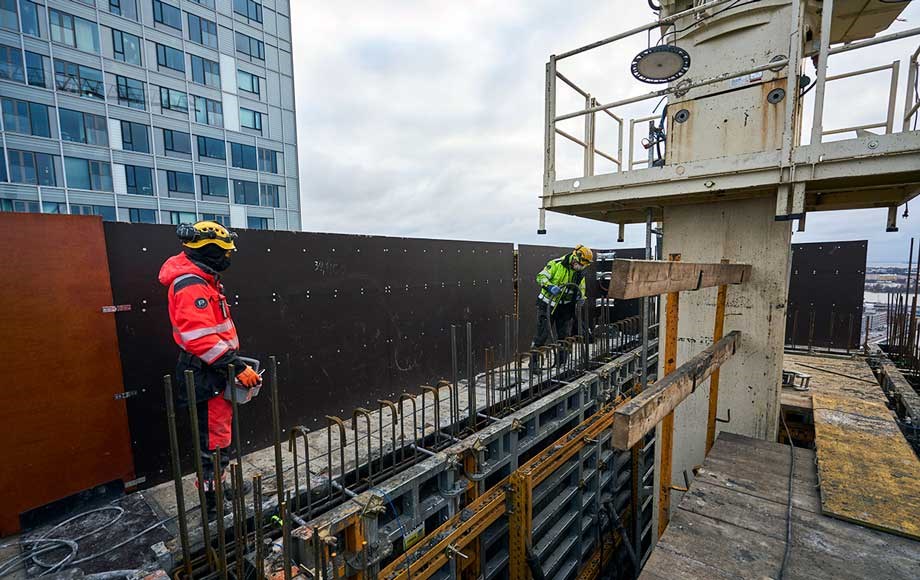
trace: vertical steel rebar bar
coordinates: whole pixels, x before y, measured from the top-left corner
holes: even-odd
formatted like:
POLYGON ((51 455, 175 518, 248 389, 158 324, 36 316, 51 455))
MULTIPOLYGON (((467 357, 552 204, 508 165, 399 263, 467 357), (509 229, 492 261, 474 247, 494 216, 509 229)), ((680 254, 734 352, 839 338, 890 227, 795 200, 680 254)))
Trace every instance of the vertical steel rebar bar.
POLYGON ((280 408, 280 402, 278 388, 277 365, 277 359, 274 355, 269 357, 270 386, 272 401, 272 413, 274 444, 275 473, 277 501, 282 502, 284 486, 281 441, 280 408))
POLYGON ((292 576, 291 549, 290 526, 290 516, 288 508, 290 497, 290 491, 285 493, 286 499, 279 506, 279 512, 282 528, 282 556, 284 579, 291 580, 292 576))
POLYGON ((458 346, 457 342, 456 325, 451 324, 451 371, 452 369, 451 381, 453 385, 453 390, 451 398, 451 432, 456 433, 456 428, 459 428, 460 419, 459 398, 459 389, 458 376, 459 372, 457 350, 458 346))
POLYGON ((192 370, 185 370, 186 391, 192 432, 193 450, 195 457, 197 483, 201 514, 203 544, 206 552, 209 569, 213 570, 214 564, 211 549, 211 544, 209 528, 202 459, 202 450, 200 444, 200 434, 198 420, 194 375, 192 370))
POLYGON ((184 493, 182 482, 182 473, 180 461, 176 420, 171 379, 170 375, 164 375, 163 383, 166 405, 170 444, 170 451, 174 482, 180 542, 183 556, 183 567, 185 571, 186 578, 193 579, 189 536, 184 493))
POLYGON ((466 326, 467 371, 466 374, 467 381, 468 403, 469 427, 471 430, 475 429, 478 403, 476 396, 476 381, 473 375, 472 333, 471 323, 467 321, 466 326))
POLYGON ((221 464, 221 452, 220 447, 216 447, 212 456, 215 473, 214 479, 214 483, 216 498, 216 531, 218 542, 218 566, 222 580, 227 580, 228 576, 227 565, 226 536, 225 538, 224 519, 225 515, 224 510, 223 481, 223 470, 221 464))
POLYGON ((262 490, 262 475, 257 473, 253 478, 253 493, 255 546, 254 565, 256 569, 256 580, 263 580, 264 576, 264 526, 262 504, 263 499, 262 490))

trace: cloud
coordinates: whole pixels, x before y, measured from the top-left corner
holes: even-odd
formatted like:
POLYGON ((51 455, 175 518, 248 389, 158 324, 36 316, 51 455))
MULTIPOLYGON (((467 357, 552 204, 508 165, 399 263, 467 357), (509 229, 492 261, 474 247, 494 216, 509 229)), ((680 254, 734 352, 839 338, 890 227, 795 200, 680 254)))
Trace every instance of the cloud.
MULTIPOLYGON (((296 0, 292 1, 303 219, 305 230, 566 245, 581 243, 607 248, 616 242, 616 225, 549 213, 547 237, 535 235, 542 181, 544 64, 549 56, 646 22, 652 14, 644 3, 532 0, 445 2, 430 0, 329 2, 296 0)), ((901 235, 884 234, 884 210, 809 215, 807 234, 797 234, 793 240, 870 239, 870 260, 901 259, 910 222, 904 222, 901 235)), ((607 101, 647 90, 624 74, 633 55, 645 47, 645 38, 639 38, 566 61, 566 74, 585 87, 598 87, 598 98, 607 101)), ((857 105, 841 112, 829 106, 828 123, 847 123, 886 98, 886 83, 873 77, 855 89, 851 103, 857 105)), ((582 99, 573 93, 560 96, 559 111, 582 108, 582 99)), ((645 237, 642 226, 628 226, 626 246, 642 245, 645 237)), ((577 151, 560 148, 560 166, 579 168, 577 151)), ((631 116, 647 115, 652 105, 647 102, 624 111, 631 116)), ((894 56, 906 56, 912 43, 903 41, 894 56)), ((905 14, 916 21, 919 10, 910 6, 905 14)))

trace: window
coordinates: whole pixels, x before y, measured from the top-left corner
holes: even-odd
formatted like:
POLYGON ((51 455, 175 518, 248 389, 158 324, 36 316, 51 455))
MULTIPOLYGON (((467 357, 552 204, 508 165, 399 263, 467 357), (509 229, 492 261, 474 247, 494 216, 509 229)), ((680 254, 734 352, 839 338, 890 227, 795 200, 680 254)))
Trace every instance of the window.
POLYGON ((226 178, 213 176, 201 175, 199 177, 202 196, 207 195, 218 197, 227 198, 229 193, 228 190, 228 182, 226 178))
POLYGON ((25 56, 28 85, 43 87, 47 87, 45 79, 45 64, 47 57, 32 52, 26 51, 25 56))
POLYGON ((157 63, 159 68, 166 68, 181 72, 185 72, 185 64, 184 53, 180 50, 157 43, 156 42, 157 63))
POLYGON ((41 37, 41 28, 39 18, 39 9, 37 4, 29 0, 19 0, 19 4, 21 16, 22 32, 25 34, 37 37, 41 37))
POLYGON ((156 215, 156 211, 152 209, 145 209, 129 208, 129 222, 133 223, 157 224, 156 215))
POLYGON ((164 87, 160 87, 160 104, 163 109, 173 110, 187 114, 188 112, 188 97, 186 93, 164 87))
POLYGON ((116 221, 115 210, 113 206, 91 205, 77 205, 71 204, 71 214, 76 215, 91 215, 100 216, 105 221, 116 221))
POLYGON ((113 50, 115 60, 137 65, 142 65, 141 48, 141 39, 134 35, 118 30, 112 30, 113 40, 113 50))
POLYGON ((126 192, 129 194, 153 196, 154 194, 152 171, 151 168, 131 165, 125 165, 126 185, 126 192))
POLYGON ((154 21, 176 29, 182 31, 181 12, 178 8, 160 0, 153 0, 153 5, 154 21))
POLYGON ((258 76, 248 72, 240 70, 238 70, 238 88, 243 91, 260 96, 261 90, 261 80, 258 76))
POLYGON ((66 214, 66 204, 58 202, 42 202, 42 212, 50 214, 66 214))
POLYGON ((219 139, 201 136, 197 136, 198 157, 199 161, 203 159, 211 159, 226 160, 226 149, 225 142, 219 139))
POLYGON ((252 0, 234 0, 233 6, 234 12, 254 21, 261 23, 263 21, 262 10, 262 5, 252 0))
POLYGON ((124 150, 146 153, 150 153, 148 127, 144 124, 126 121, 121 121, 122 146, 124 150))
POLYGON ((236 50, 241 53, 255 59, 264 60, 264 43, 261 41, 236 31, 236 50))
POLYGON ((170 211, 170 223, 173 225, 178 225, 184 223, 191 224, 197 222, 196 213, 191 212, 170 211))
POLYGON ((213 48, 218 48, 218 40, 216 23, 191 13, 187 13, 188 25, 189 30, 188 32, 189 40, 196 43, 213 48))
POLYGON ((52 186, 57 186, 55 156, 27 151, 8 150, 9 168, 9 182, 33 185, 52 186))
POLYGON ((6 158, 5 153, 2 147, 0 147, 0 182, 7 182, 8 180, 6 169, 6 158))
POLYGON ((256 148, 252 146, 235 143, 231 143, 231 158, 233 167, 255 170, 257 169, 257 161, 256 148))
POLYGON ((52 41, 62 43, 81 50, 99 53, 99 42, 97 23, 51 8, 49 14, 52 41))
POLYGON ((260 148, 259 151, 259 167, 260 171, 278 174, 278 152, 273 150, 260 148))
POLYGON ((101 100, 105 100, 103 76, 100 70, 70 62, 54 59, 56 86, 58 90, 68 92, 101 100))
POLYGON ((256 217, 249 216, 247 219, 247 227, 250 229, 266 230, 271 229, 271 224, 272 220, 269 218, 260 217, 256 217))
POLYGON ((86 144, 108 146, 107 122, 105 117, 68 109, 60 108, 59 111, 61 138, 66 141, 80 142, 86 144))
POLYGON ((137 21, 138 19, 136 0, 109 0, 109 11, 114 14, 137 21))
POLYGON ((279 185, 271 184, 261 184, 260 189, 260 205, 268 207, 280 207, 279 185))
POLYGON ((8 29, 18 32, 19 30, 19 21, 16 3, 16 0, 0 0, 0 28, 8 29))
MULTIPOLYGON (((42 104, 7 98, 2 98, 3 125, 6 131, 44 137, 51 137, 50 128, 48 106, 42 104)), ((2 159, 0 159, 0 165, 2 165, 2 159)))
POLYGON ((144 84, 142 81, 125 77, 116 75, 116 81, 118 104, 141 110, 146 110, 146 98, 144 84))
POLYGON ((164 150, 167 152, 171 152, 187 154, 191 154, 190 134, 184 133, 168 129, 162 129, 164 144, 164 150))
POLYGON ((215 4, 214 0, 190 0, 193 2, 200 5, 205 6, 211 9, 215 9, 215 4))
POLYGON ((195 122, 219 127, 223 126, 222 102, 217 101, 198 96, 193 96, 195 105, 195 122))
POLYGON ((110 164, 105 162, 72 157, 65 157, 64 161, 67 184, 68 188, 111 192, 113 189, 110 164))
POLYGON ((213 221, 218 223, 226 227, 229 226, 229 215, 208 213, 201 213, 201 219, 205 221, 213 221))
POLYGON ((167 181, 167 189, 170 194, 176 193, 191 194, 195 194, 195 182, 193 173, 173 171, 166 171, 167 181))
POLYGON ((19 82, 25 82, 21 49, 5 45, 0 45, 0 79, 4 79, 19 82))
POLYGON ((195 55, 191 55, 192 78, 193 82, 219 88, 220 86, 220 67, 218 62, 211 61, 195 55))
POLYGON ((240 108, 240 121, 242 127, 256 130, 262 133, 262 113, 243 108, 240 108))
POLYGON ((255 205, 259 205, 259 194, 258 185, 256 182, 233 179, 234 191, 234 202, 238 204, 255 205))

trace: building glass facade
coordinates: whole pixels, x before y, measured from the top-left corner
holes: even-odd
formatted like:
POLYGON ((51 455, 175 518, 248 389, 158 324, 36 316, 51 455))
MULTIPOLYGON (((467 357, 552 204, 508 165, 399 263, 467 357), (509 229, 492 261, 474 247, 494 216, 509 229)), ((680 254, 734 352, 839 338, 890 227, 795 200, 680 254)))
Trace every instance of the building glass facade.
POLYGON ((301 229, 291 37, 290 0, 2 0, 0 12, 0 210, 98 215, 107 220, 170 224, 212 217, 234 228, 301 229))

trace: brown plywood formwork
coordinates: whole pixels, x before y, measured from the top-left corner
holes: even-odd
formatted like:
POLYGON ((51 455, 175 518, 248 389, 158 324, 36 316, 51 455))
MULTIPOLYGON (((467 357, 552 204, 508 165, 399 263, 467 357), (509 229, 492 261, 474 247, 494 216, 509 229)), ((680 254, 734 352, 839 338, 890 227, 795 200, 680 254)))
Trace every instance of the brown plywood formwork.
POLYGON ((102 312, 102 308, 113 304, 101 219, 93 217, 0 213, 0 270, 5 274, 0 290, 0 310, 4 319, 0 327, 0 352, 4 352, 4 380, 0 410, 0 440, 3 444, 5 466, 0 477, 0 536, 18 531, 20 514, 108 481, 133 479, 133 465, 124 400, 115 397, 124 392, 115 326, 115 314, 102 312))

